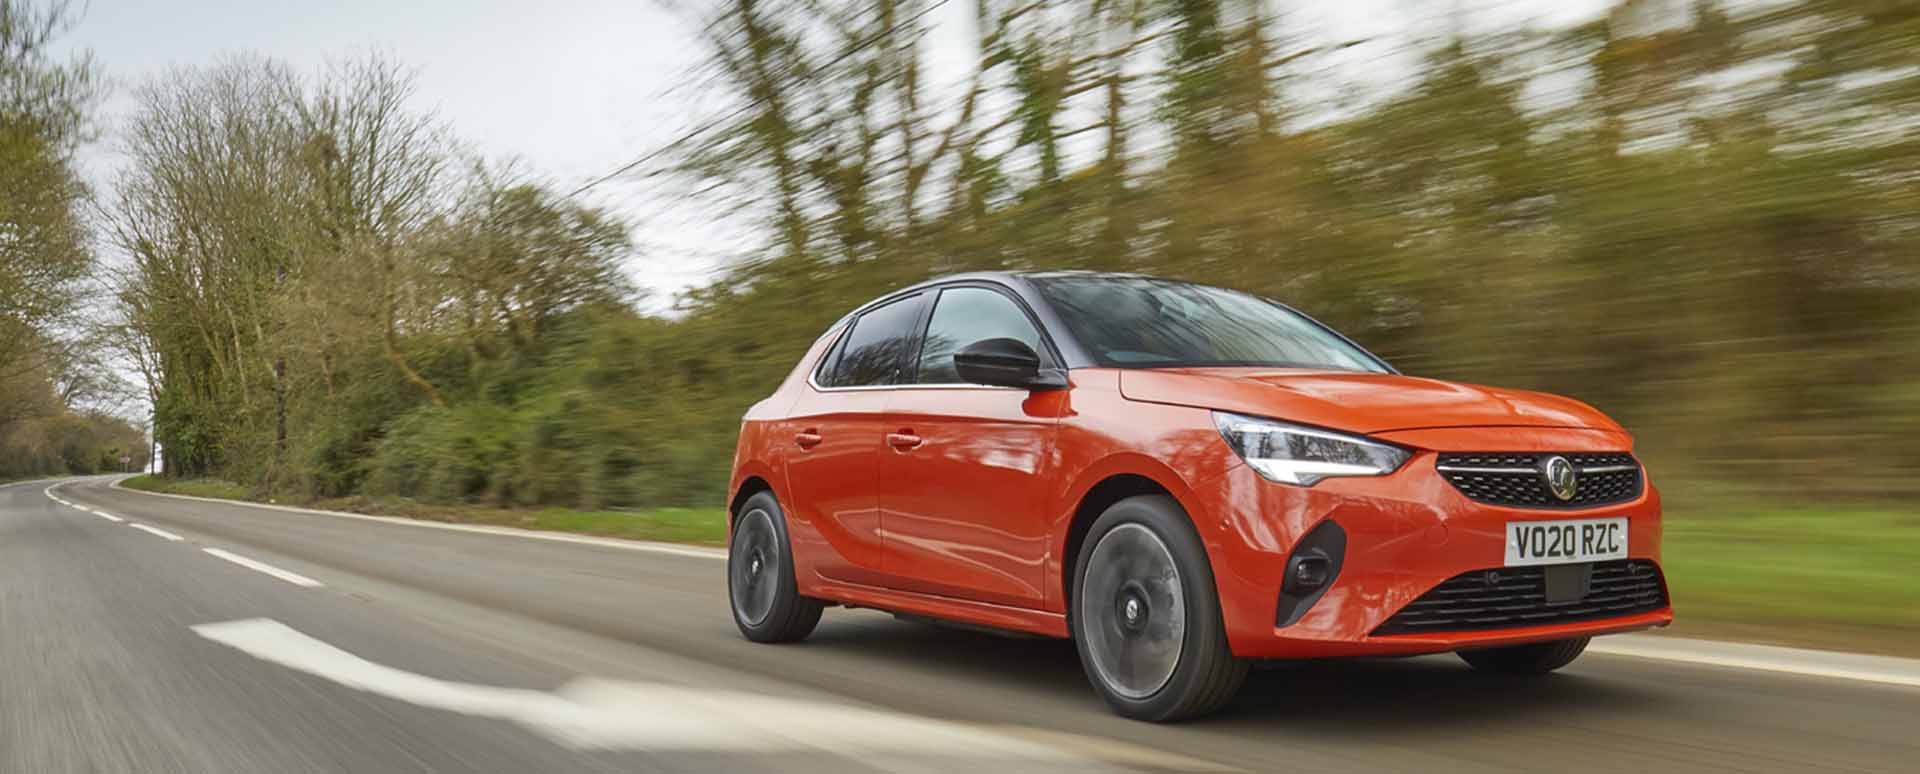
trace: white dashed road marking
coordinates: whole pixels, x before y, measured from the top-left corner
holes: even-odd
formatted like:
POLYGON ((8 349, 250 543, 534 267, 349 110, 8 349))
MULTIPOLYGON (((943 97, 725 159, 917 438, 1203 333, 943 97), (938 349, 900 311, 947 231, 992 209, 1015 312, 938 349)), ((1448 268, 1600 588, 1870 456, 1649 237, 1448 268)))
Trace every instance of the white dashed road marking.
POLYGON ((160 537, 170 541, 182 541, 183 537, 161 529, 138 523, 133 523, 128 526, 160 537))
POLYGON ((217 548, 203 548, 204 553, 302 587, 319 587, 324 584, 311 578, 217 548))

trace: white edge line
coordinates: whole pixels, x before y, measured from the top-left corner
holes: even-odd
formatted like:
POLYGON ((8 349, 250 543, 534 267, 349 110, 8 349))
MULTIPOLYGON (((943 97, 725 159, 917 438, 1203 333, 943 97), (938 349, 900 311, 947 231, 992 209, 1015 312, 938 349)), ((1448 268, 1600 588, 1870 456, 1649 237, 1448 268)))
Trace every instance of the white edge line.
POLYGON ((450 523, 322 510, 129 489, 121 486, 119 480, 115 480, 110 488, 140 495, 178 499, 281 512, 361 520, 417 528, 442 530, 597 546, 624 550, 672 555, 711 560, 724 560, 728 554, 722 549, 538 531, 507 527, 450 523))
POLYGON ((308 577, 217 548, 208 547, 203 549, 205 553, 230 562, 302 587, 321 587, 322 583, 308 577))
MULTIPOLYGON (((1597 654, 1754 671, 1758 671, 1920 688, 1920 672, 1904 673, 1793 661, 1771 658, 1678 651, 1632 643, 1608 643, 1597 640, 1588 650, 1597 654)), ((1857 656, 1850 653, 1835 653, 1839 656, 1857 656)))
POLYGON ((158 536, 167 540, 176 542, 184 540, 181 536, 158 528, 143 524, 137 523, 129 523, 130 527, 158 536))

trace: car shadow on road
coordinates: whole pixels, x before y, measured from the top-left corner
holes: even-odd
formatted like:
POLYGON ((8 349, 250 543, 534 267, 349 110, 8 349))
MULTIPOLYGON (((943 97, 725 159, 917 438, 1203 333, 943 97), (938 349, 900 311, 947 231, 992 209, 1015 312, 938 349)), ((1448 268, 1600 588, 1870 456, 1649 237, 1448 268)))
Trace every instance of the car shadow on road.
POLYGON ((1577 665, 1566 672, 1537 676, 1509 676, 1476 672, 1450 654, 1412 658, 1322 660, 1267 664, 1253 673, 1235 702, 1218 720, 1225 725, 1280 723, 1295 731, 1308 731, 1327 737, 1377 737, 1383 730, 1402 735, 1454 734, 1468 727, 1484 732, 1505 725, 1539 728, 1543 721, 1558 722, 1640 711, 1662 700, 1661 694, 1645 690, 1640 684, 1591 675, 1577 665))
MULTIPOLYGON (((1456 733, 1466 726, 1481 730, 1508 725, 1537 727, 1543 718, 1576 724, 1579 719, 1640 711, 1671 698, 1672 693, 1649 690, 1643 681, 1608 678, 1579 663, 1560 673, 1530 677, 1493 675, 1473 671, 1451 654, 1411 658, 1322 660, 1262 663, 1253 671, 1236 701, 1217 716, 1189 725, 1207 729, 1242 730, 1279 725, 1291 731, 1328 736, 1378 737, 1384 732, 1415 735, 1456 733)), ((807 646, 857 651, 862 658, 913 670, 916 666, 977 685, 1029 692, 1037 699, 1072 700, 1097 708, 1072 643, 1063 640, 1007 638, 925 624, 875 618, 821 627, 807 646)))

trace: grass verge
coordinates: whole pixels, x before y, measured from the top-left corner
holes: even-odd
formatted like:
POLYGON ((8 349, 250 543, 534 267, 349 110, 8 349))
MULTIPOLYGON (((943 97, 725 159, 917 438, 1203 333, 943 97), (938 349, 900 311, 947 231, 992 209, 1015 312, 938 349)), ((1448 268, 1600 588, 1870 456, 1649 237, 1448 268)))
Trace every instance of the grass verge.
POLYGON ((186 479, 180 480, 164 479, 149 475, 139 475, 122 481, 121 485, 129 489, 211 498, 244 500, 249 499, 247 487, 228 482, 211 479, 186 479))
MULTIPOLYGON (((1679 621, 1669 632, 1675 634, 1920 657, 1920 548, 1920 514, 1870 508, 1789 508, 1723 504, 1668 515, 1664 540, 1665 566, 1679 621)), ((352 498, 305 504, 320 508, 449 522, 486 524, 646 540, 722 545, 725 538, 725 514, 720 508, 665 508, 630 511, 519 510, 352 498)), ((124 482, 128 488, 229 499, 251 499, 246 487, 222 481, 159 479, 143 475, 124 482)))
POLYGON ((1920 657, 1920 530, 1920 514, 1871 508, 1725 506, 1702 512, 1668 513, 1664 543, 1665 567, 1676 605, 1675 633, 1856 650, 1920 657))

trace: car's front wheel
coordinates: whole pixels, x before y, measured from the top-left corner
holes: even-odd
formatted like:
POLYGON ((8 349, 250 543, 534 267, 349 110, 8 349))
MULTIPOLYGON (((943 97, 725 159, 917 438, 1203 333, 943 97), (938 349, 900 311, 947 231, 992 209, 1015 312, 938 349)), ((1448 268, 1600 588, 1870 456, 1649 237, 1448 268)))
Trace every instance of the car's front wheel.
POLYGON ((1508 674, 1542 674, 1554 671, 1571 663, 1587 648, 1591 638, 1583 637, 1571 639, 1524 645, 1461 651, 1457 653, 1465 662, 1477 670, 1508 674))
POLYGON ((1122 716, 1151 721, 1173 721, 1211 713, 1230 701, 1244 681, 1249 666, 1229 650, 1212 572, 1198 535, 1177 503, 1166 496, 1136 496, 1112 505, 1092 526, 1079 553, 1069 617, 1084 669, 1097 691, 1122 716))
POLYGON ((761 492, 748 499, 740 508, 730 544, 728 560, 729 595, 733 616, 739 629, 749 640, 765 643, 793 642, 807 637, 820 620, 824 606, 820 601, 802 596, 798 592, 791 552, 783 514, 777 501, 770 492, 761 492))

